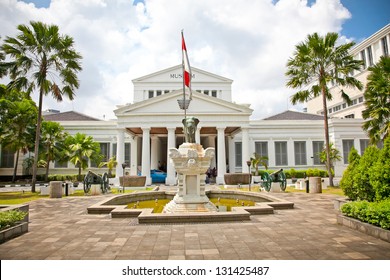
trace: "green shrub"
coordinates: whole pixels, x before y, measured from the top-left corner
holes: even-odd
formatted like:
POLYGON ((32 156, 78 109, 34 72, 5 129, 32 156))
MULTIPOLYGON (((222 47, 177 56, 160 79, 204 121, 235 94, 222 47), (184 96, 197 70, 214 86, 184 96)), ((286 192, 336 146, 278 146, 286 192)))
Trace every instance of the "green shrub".
POLYGON ((360 156, 355 148, 352 148, 349 154, 348 159, 349 164, 346 170, 344 171, 343 176, 340 182, 340 186, 346 196, 348 196, 350 199, 355 200, 358 198, 357 193, 355 186, 356 182, 356 170, 360 160, 360 156))
POLYGON ((381 227, 381 228, 389 230, 390 228, 390 199, 388 199, 377 202, 357 201, 344 204, 341 208, 342 213, 348 216, 373 225, 381 227))
POLYGON ((370 177, 370 182, 375 192, 376 200, 380 200, 385 199, 390 197, 390 136, 385 141, 383 149, 380 152, 377 160, 370 170, 372 174, 370 177))
POLYGON ((356 195, 356 199, 362 200, 373 201, 375 200, 375 191, 370 182, 370 178, 373 173, 371 168, 375 163, 378 159, 379 154, 379 150, 376 146, 372 146, 367 147, 364 153, 361 157, 357 166, 354 172, 353 171, 354 177, 354 182, 353 184, 354 192, 356 195))
POLYGON ((24 218, 27 214, 28 213, 18 210, 9 210, 11 211, 6 211, 0 212, 0 230, 2 230, 8 227, 12 227, 14 225, 18 222, 24 219, 24 218))

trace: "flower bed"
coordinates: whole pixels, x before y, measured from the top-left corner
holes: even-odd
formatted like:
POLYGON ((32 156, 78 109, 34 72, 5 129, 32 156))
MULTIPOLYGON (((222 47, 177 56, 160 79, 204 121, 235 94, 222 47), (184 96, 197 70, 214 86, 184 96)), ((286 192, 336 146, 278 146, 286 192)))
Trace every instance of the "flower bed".
POLYGON ((0 206, 0 243, 3 243, 8 240, 28 232, 29 206, 27 205, 16 205, 8 206, 0 206))

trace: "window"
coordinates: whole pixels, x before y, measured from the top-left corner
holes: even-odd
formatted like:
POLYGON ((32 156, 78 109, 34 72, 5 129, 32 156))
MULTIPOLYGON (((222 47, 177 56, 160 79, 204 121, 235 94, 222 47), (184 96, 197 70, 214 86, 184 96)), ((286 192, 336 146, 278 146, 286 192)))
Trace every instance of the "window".
POLYGON ((212 90, 211 94, 212 92, 212 97, 217 97, 217 91, 216 90, 212 90))
POLYGON ((343 150, 343 154, 344 164, 348 164, 348 158, 351 148, 354 147, 354 140, 342 140, 343 150))
POLYGON ((209 95, 209 90, 204 90, 204 94, 206 95, 209 95))
POLYGON ((360 153, 362 156, 365 150, 369 145, 369 140, 367 139, 360 139, 360 153))
POLYGON ((125 162, 129 165, 127 166, 130 166, 130 152, 131 154, 130 147, 130 143, 125 143, 125 159, 124 157, 125 162))
POLYGON ((153 98, 154 96, 154 91, 153 90, 149 90, 148 92, 148 96, 149 98, 153 98))
POLYGON ((342 107, 344 110, 347 106, 347 104, 345 103, 344 104, 343 102, 342 107))
POLYGON ((164 94, 169 93, 169 90, 164 90, 164 94))
MULTIPOLYGON (((267 157, 268 159, 268 143, 266 142, 255 142, 255 152, 261 156, 259 157, 267 157)), ((267 159, 267 165, 269 164, 267 159)))
POLYGON ((14 155, 15 153, 9 150, 2 147, 0 157, 1 157, 0 166, 2 168, 13 168, 14 166, 14 155))
POLYGON ((383 55, 385 56, 389 56, 389 51, 388 47, 387 40, 386 36, 381 39, 382 45, 383 55))
POLYGON ((363 101, 363 97, 359 97, 358 100, 359 103, 362 103, 363 101))
POLYGON ((63 162, 55 161, 54 163, 54 167, 57 168, 67 168, 68 166, 68 162, 63 162))
POLYGON ((306 148, 306 142, 304 141, 295 141, 294 144, 295 163, 295 165, 307 165, 306 148))
POLYGON ((161 90, 157 90, 156 93, 157 96, 159 96, 163 93, 162 92, 161 90))
POLYGON ((240 142, 235 142, 235 163, 236 167, 242 167, 242 143, 240 142))
POLYGON ((117 154, 116 156, 117 150, 117 143, 113 143, 112 151, 113 149, 112 154, 112 155, 116 157, 117 159, 117 154))
POLYGON ((346 115, 345 118, 354 118, 354 114, 348 114, 350 115, 346 115))
POLYGON ((321 160, 320 159, 320 154, 324 146, 324 141, 314 141, 312 142, 313 146, 313 163, 314 165, 318 165, 322 164, 321 160))
POLYGON ((284 142, 275 142, 275 162, 276 166, 288 165, 287 164, 287 142, 283 141, 284 142))
POLYGON ((363 69, 366 69, 367 66, 366 63, 365 50, 363 50, 359 53, 361 54, 361 59, 363 62, 363 69))
POLYGON ((373 61, 372 49, 370 45, 367 49, 368 57, 368 62, 369 66, 372 66, 374 64, 373 61))

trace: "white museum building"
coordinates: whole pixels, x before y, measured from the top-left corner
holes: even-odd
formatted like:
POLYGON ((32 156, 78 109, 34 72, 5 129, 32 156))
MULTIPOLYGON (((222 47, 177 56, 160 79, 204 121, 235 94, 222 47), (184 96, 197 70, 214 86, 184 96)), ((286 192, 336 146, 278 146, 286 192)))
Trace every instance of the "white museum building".
MULTIPOLYGON (((187 115, 196 117, 200 120, 196 134, 196 142, 202 144, 203 148, 214 147, 217 155, 210 165, 217 170, 216 183, 224 184, 224 173, 248 172, 247 162, 255 152, 263 156, 267 156, 269 169, 302 169, 315 168, 326 169, 317 156, 324 146, 324 122, 321 113, 322 106, 315 100, 309 101, 307 105, 308 112, 285 111, 265 119, 255 120, 251 119, 252 112, 262 108, 252 108, 247 104, 232 103, 232 80, 197 68, 192 67, 192 100, 187 111, 187 115)), ((127 164, 125 171, 132 175, 141 174, 147 177, 147 184, 151 184, 150 170, 165 166, 167 173, 166 184, 171 185, 176 184, 175 171, 168 157, 168 148, 177 147, 185 141, 182 126, 183 110, 179 109, 178 100, 183 98, 182 83, 182 65, 177 65, 133 80, 134 90, 134 102, 119 106, 114 110, 117 120, 99 120, 73 111, 60 113, 54 112, 45 115, 43 119, 59 122, 69 134, 83 133, 91 136, 99 143, 105 159, 115 156, 118 162, 116 176, 123 175, 122 162, 127 164)), ((335 164, 335 176, 340 178, 347 165, 347 157, 352 145, 362 154, 368 143, 368 137, 361 127, 363 121, 359 113, 355 113, 353 118, 348 116, 354 108, 345 106, 335 96, 329 108, 340 106, 340 112, 345 109, 345 114, 330 115, 329 128, 331 141, 341 153, 343 159, 335 164)), ((360 56, 362 49, 372 56, 373 62, 378 61, 380 56, 388 53, 390 24, 354 47, 360 56), (371 54, 367 50, 371 45, 371 54)), ((78 170, 70 163, 64 164, 52 163, 50 174, 75 174, 78 170)), ((1 157, 0 175, 12 174, 12 166, 4 167, 6 152, 2 149, 1 157)), ((352 95, 357 98, 356 107, 361 104, 360 99, 363 95, 363 90, 352 95)), ((355 74, 365 82, 367 69, 355 74)), ((95 170, 91 163, 89 169, 95 170)))

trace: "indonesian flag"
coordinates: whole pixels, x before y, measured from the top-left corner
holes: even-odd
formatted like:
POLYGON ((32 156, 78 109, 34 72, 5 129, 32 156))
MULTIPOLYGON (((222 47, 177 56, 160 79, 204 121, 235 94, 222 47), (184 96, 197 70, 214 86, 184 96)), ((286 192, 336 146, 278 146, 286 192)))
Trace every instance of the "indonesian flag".
POLYGON ((184 38, 183 31, 182 32, 182 57, 183 73, 184 85, 189 88, 190 94, 190 95, 189 99, 191 100, 192 99, 191 82, 192 75, 191 68, 189 62, 186 46, 184 38))

